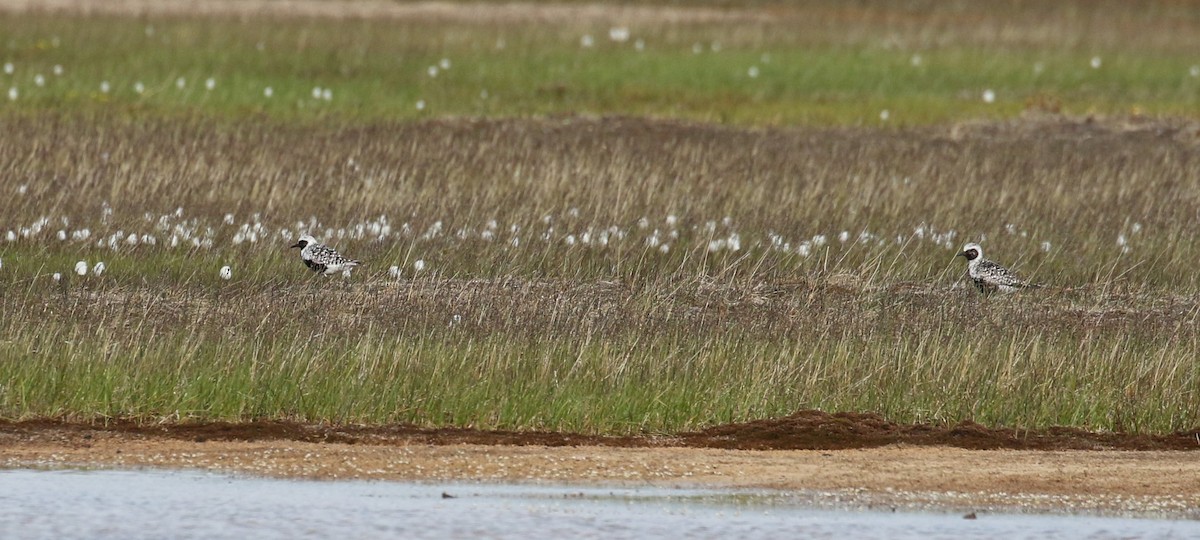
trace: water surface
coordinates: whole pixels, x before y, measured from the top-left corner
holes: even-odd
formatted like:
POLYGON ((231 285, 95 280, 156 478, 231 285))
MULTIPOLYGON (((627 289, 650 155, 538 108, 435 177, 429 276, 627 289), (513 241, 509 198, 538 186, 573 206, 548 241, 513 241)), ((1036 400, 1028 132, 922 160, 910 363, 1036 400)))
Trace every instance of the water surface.
POLYGON ((1049 538, 1200 538, 1200 522, 1080 516, 980 514, 977 520, 965 520, 960 513, 896 512, 806 507, 768 493, 652 488, 640 489, 489 484, 427 484, 375 481, 323 481, 272 479, 193 471, 133 470, 0 470, 0 536, 7 538, 349 538, 510 538, 524 540, 571 538, 874 538, 882 539, 1049 538))

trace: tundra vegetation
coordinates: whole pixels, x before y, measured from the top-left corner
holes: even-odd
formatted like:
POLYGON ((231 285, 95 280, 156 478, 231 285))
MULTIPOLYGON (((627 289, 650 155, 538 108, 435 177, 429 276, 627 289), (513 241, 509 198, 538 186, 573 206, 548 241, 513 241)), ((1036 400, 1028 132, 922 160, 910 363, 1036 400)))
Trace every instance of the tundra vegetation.
POLYGON ((746 4, 529 5, 508 17, 111 14, 0 13, 0 125, 0 417, 173 421, 259 418, 614 433, 668 432, 816 409, 881 413, 890 420, 1167 433, 1200 425, 1198 230, 1200 226, 1200 14, 1177 5, 1065 2, 1019 10, 1004 4, 746 4), (964 279, 965 263, 954 255, 969 240, 1043 289, 984 298, 964 279), (350 278, 313 276, 288 247, 305 232, 366 263, 350 278), (538 18, 549 7, 576 14, 562 21, 538 18), (653 15, 622 21, 622 9, 642 9, 653 15))

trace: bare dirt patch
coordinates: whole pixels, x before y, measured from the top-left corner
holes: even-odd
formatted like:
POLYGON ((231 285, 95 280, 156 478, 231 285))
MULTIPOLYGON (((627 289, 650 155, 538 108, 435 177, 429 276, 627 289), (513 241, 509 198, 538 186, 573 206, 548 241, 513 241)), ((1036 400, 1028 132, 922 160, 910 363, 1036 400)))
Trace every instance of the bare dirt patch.
POLYGON ((1019 450, 1200 450, 1200 433, 1192 431, 1159 436, 1113 433, 1095 433, 1073 428, 1058 427, 1042 430, 1018 430, 1007 428, 991 428, 970 422, 947 427, 924 424, 907 425, 890 422, 875 414, 844 413, 830 414, 818 411, 802 411, 787 417, 718 426, 681 436, 688 446, 698 447, 767 450, 786 449, 845 449, 872 448, 897 444, 924 446, 943 446, 974 450, 1008 449, 1019 450))
POLYGON ((195 468, 274 476, 326 479, 347 478, 434 481, 463 480, 478 481, 677 485, 802 490, 817 504, 1048 511, 1089 511, 1196 518, 1200 502, 1200 452, 1085 450, 1075 448, 1200 448, 1194 433, 1163 437, 1133 437, 1060 430, 1023 434, 968 425, 943 428, 893 425, 870 415, 806 412, 783 419, 731 425, 675 436, 604 437, 567 434, 391 427, 320 426, 273 422, 142 425, 122 422, 101 426, 44 421, 0 423, 0 467, 140 467, 195 468))
POLYGON ((970 422, 949 426, 926 424, 899 424, 870 413, 835 413, 807 410, 786 417, 715 426, 703 430, 669 435, 610 436, 536 431, 483 430, 467 428, 429 428, 406 425, 374 426, 307 424, 276 420, 260 420, 241 423, 211 422, 150 424, 124 420, 95 424, 39 420, 0 423, 0 447, 25 441, 56 440, 90 440, 97 437, 226 442, 296 441, 300 442, 373 445, 421 444, 432 445, 462 444, 559 447, 564 446, 591 446, 625 448, 705 448, 739 450, 835 450, 875 448, 892 445, 953 447, 969 450, 1031 450, 1052 451, 1075 450, 1179 451, 1200 450, 1200 429, 1165 435, 1096 433, 1074 428, 1058 427, 1040 430, 1022 430, 988 427, 970 422))

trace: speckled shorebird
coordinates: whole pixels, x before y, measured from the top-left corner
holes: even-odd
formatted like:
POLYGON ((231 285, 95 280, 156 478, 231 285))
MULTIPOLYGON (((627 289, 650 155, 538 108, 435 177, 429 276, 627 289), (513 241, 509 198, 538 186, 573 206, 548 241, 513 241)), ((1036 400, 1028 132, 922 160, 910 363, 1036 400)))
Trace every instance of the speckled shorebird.
POLYGON ((1024 288, 1037 288, 1039 285, 1031 284, 1021 279, 1014 273, 1001 265, 983 257, 982 247, 976 243, 968 243, 957 256, 965 257, 968 262, 968 274, 978 289, 985 294, 989 294, 997 292, 1006 293, 1011 293, 1024 288))
POLYGON ((361 264, 361 262, 343 256, 334 249, 320 243, 313 237, 309 235, 302 235, 296 244, 290 248, 301 248, 300 256, 305 265, 313 271, 328 276, 343 272, 347 274, 355 267, 361 264))

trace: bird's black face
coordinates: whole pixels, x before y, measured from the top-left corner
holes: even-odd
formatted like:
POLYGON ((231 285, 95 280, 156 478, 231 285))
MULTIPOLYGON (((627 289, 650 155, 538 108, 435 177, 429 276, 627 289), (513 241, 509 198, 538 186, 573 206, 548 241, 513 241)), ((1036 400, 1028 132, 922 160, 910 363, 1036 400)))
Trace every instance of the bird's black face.
POLYGON ((971 248, 973 249, 967 249, 957 255, 964 257, 969 261, 973 260, 979 257, 979 253, 978 250, 971 248))
POLYGON ((300 240, 294 245, 290 246, 290 248, 302 248, 306 247, 308 241, 304 240, 300 240))

